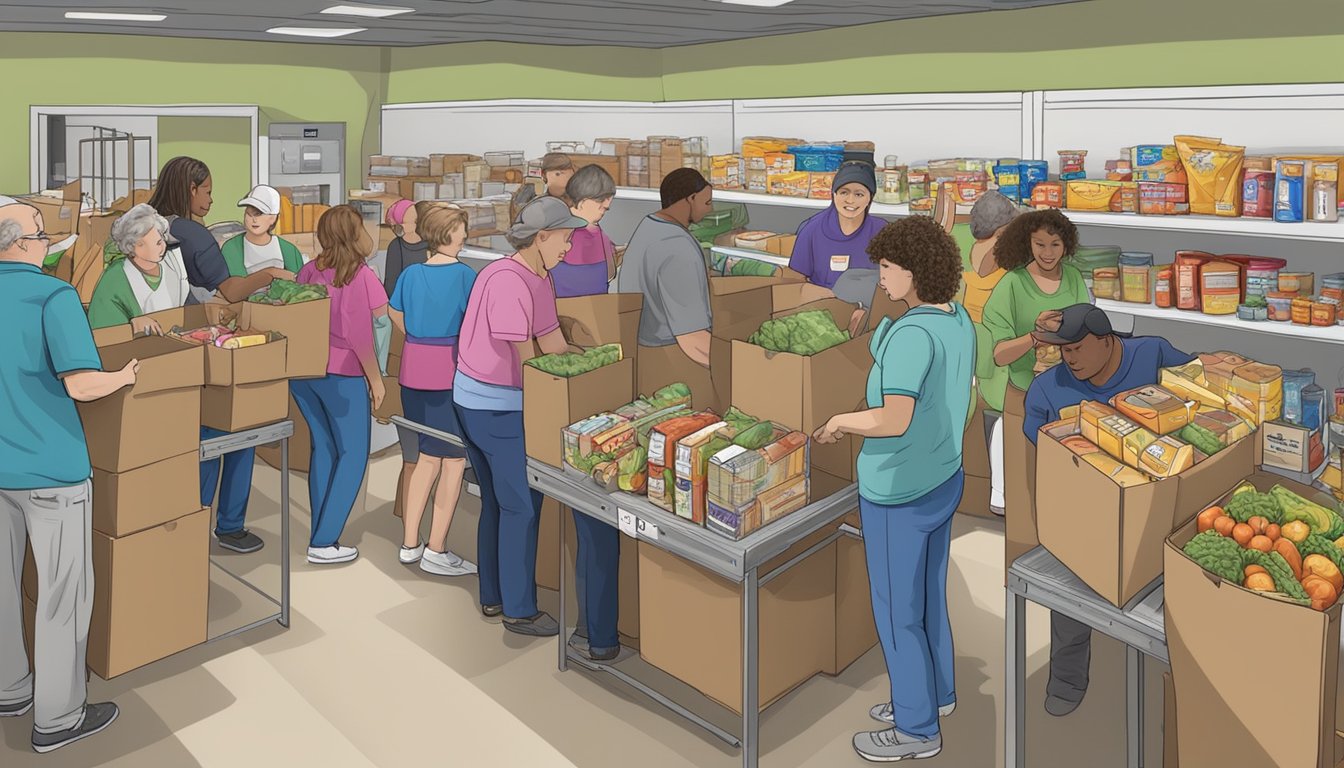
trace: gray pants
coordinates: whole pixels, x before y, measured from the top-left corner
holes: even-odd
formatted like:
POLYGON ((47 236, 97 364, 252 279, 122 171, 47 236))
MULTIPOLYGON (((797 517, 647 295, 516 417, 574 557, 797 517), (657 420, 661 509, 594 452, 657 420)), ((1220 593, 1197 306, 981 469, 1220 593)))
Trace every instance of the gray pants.
POLYGON ((1050 678, 1047 687, 1047 695, 1076 703, 1083 699, 1089 684, 1090 662, 1091 628, 1063 614, 1051 612, 1050 678))
POLYGON ((91 483, 87 481, 75 486, 19 491, 0 490, 0 559, 7 560, 0 569, 0 704, 17 704, 34 699, 36 731, 51 734, 76 727, 82 719, 86 700, 86 653, 94 590, 91 556, 91 483), (31 541, 37 576, 37 606, 34 633, 34 671, 30 669, 24 647, 21 584, 25 540, 31 541))

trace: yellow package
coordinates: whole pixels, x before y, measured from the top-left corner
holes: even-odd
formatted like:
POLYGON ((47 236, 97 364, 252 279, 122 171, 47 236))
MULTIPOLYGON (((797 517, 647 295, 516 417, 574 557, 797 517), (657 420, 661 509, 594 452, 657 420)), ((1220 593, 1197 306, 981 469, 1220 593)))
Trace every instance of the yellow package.
POLYGON ((792 197, 805 198, 809 196, 811 185, 811 174, 804 172, 796 172, 792 173, 771 175, 768 179, 768 194, 792 197))
POLYGON ((1101 419, 1098 424, 1098 438, 1097 445, 1106 453, 1116 459, 1123 461, 1124 455, 1124 442, 1127 436, 1140 428, 1136 424, 1119 414, 1101 419))
POLYGON ((1084 401, 1079 407, 1079 422, 1080 434, 1094 444, 1100 444, 1100 422, 1104 419, 1119 414, 1115 409, 1103 403, 1094 401, 1084 401))
POLYGON ((1201 357, 1196 357, 1196 359, 1185 365, 1172 367, 1164 370, 1168 370, 1201 386, 1207 386, 1209 382, 1205 374, 1204 362, 1201 357))
POLYGON ((1139 457, 1140 468, 1154 477, 1160 479, 1174 476, 1194 466, 1194 447, 1169 436, 1165 436, 1151 443, 1139 457))
POLYGON ((1194 402, 1186 401, 1159 386, 1146 386, 1120 393, 1112 401, 1112 405, 1122 414, 1150 431, 1163 435, 1179 430, 1192 420, 1197 407, 1194 402))
POLYGON ((1175 139, 1177 150, 1188 177, 1189 205, 1191 214, 1198 214, 1237 217, 1242 213, 1242 179, 1246 148, 1223 144, 1220 139, 1178 135, 1175 139))
POLYGON ((1194 401, 1205 407, 1222 410, 1226 408, 1226 399, 1205 385, 1189 378, 1181 373, 1179 369, 1165 369, 1161 371, 1159 385, 1186 401, 1194 401))
POLYGON ((1149 446, 1158 440, 1158 436, 1147 430, 1139 427, 1125 436, 1122 446, 1123 455, 1120 459, 1126 464, 1136 468, 1140 468, 1140 457, 1149 446))
POLYGON ((1132 467, 1126 466, 1103 452, 1099 452, 1081 457, 1083 461, 1097 469, 1118 485, 1125 488, 1142 485, 1151 482, 1151 478, 1144 473, 1132 467))
POLYGON ((1112 208, 1112 200, 1121 192, 1122 182, 1077 180, 1071 180, 1066 183, 1065 207, 1069 210, 1093 212, 1109 212, 1112 208))

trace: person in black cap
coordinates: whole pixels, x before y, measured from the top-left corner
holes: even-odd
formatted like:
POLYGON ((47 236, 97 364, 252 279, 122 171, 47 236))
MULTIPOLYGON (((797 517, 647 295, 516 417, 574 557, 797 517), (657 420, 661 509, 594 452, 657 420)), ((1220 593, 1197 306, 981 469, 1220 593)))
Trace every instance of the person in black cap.
POLYGON ((876 178, 873 164, 851 160, 841 165, 832 183, 832 205, 804 222, 797 231, 797 238, 789 263, 790 268, 821 288, 832 289, 840 277, 851 270, 876 268, 867 255, 868 244, 888 222, 869 214, 876 191, 876 178))
MULTIPOLYGON (((1187 364, 1195 358, 1159 337, 1134 337, 1114 331, 1106 312, 1090 304, 1076 304, 1042 317, 1033 336, 1039 344, 1058 345, 1063 362, 1037 376, 1026 393, 1024 432, 1034 445, 1041 427, 1059 419, 1062 410, 1087 401, 1107 402, 1123 391, 1159 383, 1161 369, 1187 364)), ((1091 629, 1086 625, 1052 611, 1050 672, 1045 709, 1052 716, 1063 717, 1075 711, 1085 695, 1089 680, 1091 629)))

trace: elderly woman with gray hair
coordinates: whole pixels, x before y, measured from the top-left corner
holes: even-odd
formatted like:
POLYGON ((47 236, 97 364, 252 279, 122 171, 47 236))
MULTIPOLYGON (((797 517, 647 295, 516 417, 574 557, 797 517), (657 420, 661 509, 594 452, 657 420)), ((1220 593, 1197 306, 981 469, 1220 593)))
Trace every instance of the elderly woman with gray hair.
POLYGON ((176 242, 170 242, 169 223, 150 205, 142 204, 134 207, 114 223, 110 234, 121 255, 108 264, 92 295, 88 309, 89 322, 93 329, 130 323, 136 334, 146 333, 161 334, 162 330, 156 321, 142 316, 160 311, 180 307, 187 303, 190 295, 187 271, 176 242))
POLYGON ((609 292, 609 285, 616 275, 615 245, 598 224, 609 209, 616 192, 615 182, 607 171, 596 165, 589 165, 580 169, 568 180, 565 190, 565 197, 574 215, 588 222, 587 226, 575 231, 571 240, 571 247, 563 262, 550 271, 557 299, 603 294, 609 292))

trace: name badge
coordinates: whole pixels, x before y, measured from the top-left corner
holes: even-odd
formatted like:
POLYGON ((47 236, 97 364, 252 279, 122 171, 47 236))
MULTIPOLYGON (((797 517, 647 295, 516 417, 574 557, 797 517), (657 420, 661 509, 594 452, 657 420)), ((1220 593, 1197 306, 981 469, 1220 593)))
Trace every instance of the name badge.
POLYGON ((830 259, 830 265, 831 271, 838 272, 844 272, 849 269, 850 255, 833 255, 830 259))

